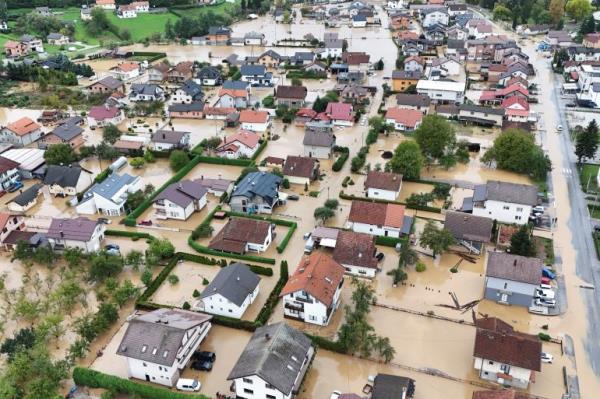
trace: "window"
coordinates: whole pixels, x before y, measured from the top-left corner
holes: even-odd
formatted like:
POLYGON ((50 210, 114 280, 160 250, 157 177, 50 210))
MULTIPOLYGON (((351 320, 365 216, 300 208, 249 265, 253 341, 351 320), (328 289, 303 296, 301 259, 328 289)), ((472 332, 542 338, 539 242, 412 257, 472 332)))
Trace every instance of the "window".
POLYGON ((503 207, 504 210, 508 210, 511 208, 509 206, 505 205, 503 207))
POLYGON ((505 364, 501 364, 500 368, 504 373, 509 374, 510 372, 510 365, 505 364))
POLYGON ((316 316, 312 315, 309 315, 309 320, 315 321, 316 320, 316 316))
POLYGON ((273 395, 271 395, 267 394, 266 397, 268 399, 275 399, 277 398, 273 395))
POLYGON ((523 208, 521 207, 517 207, 516 210, 518 212, 523 212, 523 208))
POLYGON ((228 309, 228 312, 231 313, 232 313, 232 309, 228 309))
POLYGON ((147 367, 147 365, 144 361, 143 363, 143 367, 147 367))
POLYGON ((244 393, 253 394, 253 390, 245 388, 244 389, 244 393))
POLYGON ((162 366, 159 366, 159 370, 162 371, 162 366))
POLYGON ((492 361, 487 362, 490 364, 488 365, 492 365, 495 363, 492 361))
POLYGON ((521 216, 515 216, 515 220, 521 220, 521 216))
POLYGON ((243 378, 243 382, 249 384, 253 384, 253 380, 248 378, 243 378))

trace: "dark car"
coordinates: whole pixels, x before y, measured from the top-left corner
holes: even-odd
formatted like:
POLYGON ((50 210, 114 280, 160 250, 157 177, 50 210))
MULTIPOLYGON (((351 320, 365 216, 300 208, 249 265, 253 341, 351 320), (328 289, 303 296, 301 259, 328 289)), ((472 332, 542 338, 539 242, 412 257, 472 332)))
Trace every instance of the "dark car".
POLYGON ((205 371, 211 371, 212 369, 213 363, 209 361, 205 361, 197 360, 193 362, 192 362, 190 366, 190 368, 194 370, 205 371))
POLYGON ((382 261, 384 258, 384 254, 381 252, 377 254, 376 257, 378 261, 382 261))
POLYGON ((295 201, 299 200, 299 196, 294 194, 290 195, 287 196, 288 200, 292 200, 295 201))
POLYGON ((139 222, 139 225, 146 226, 151 226, 153 224, 151 220, 143 220, 139 222))
POLYGON ((108 250, 120 250, 120 249, 119 245, 115 244, 107 244, 106 246, 105 244, 105 249, 108 250))
POLYGON ((192 355, 192 359, 195 360, 202 361, 215 362, 216 360, 216 355, 214 352, 206 351, 202 351, 200 352, 196 352, 192 355))
POLYGON ((19 181, 18 181, 14 183, 6 190, 10 193, 14 192, 23 187, 23 183, 19 181))

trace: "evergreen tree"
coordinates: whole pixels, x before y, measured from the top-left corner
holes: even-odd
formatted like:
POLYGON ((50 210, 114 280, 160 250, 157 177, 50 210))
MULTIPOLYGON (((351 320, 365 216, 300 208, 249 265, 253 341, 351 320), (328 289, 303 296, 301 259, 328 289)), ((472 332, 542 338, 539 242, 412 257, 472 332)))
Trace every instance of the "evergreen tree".
POLYGON ((575 153, 578 159, 578 163, 581 164, 584 158, 590 159, 594 157, 598 148, 599 139, 599 135, 598 126, 595 119, 592 119, 585 130, 580 133, 576 138, 575 153))
POLYGON ((525 224, 519 228, 519 230, 511 236, 511 242, 509 252, 514 255, 519 255, 529 257, 535 256, 536 252, 535 246, 531 237, 529 229, 525 224))

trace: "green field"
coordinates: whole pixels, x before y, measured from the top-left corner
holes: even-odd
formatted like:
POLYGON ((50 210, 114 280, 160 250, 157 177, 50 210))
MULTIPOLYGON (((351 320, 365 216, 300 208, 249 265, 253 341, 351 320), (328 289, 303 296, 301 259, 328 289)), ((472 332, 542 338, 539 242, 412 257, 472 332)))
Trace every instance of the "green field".
POLYGON ((125 19, 118 18, 115 14, 108 14, 109 20, 117 26, 119 30, 128 29, 131 34, 132 41, 139 41, 151 35, 156 32, 163 34, 165 30, 165 25, 169 19, 173 24, 180 18, 171 13, 149 14, 139 13, 137 18, 125 19))
MULTIPOLYGON (((211 6, 199 7, 187 9, 180 9, 174 8, 173 11, 175 13, 182 16, 196 17, 205 13, 211 11, 215 14, 219 15, 226 14, 233 8, 234 4, 224 1, 216 5, 211 6)), ((237 4, 240 0, 235 0, 237 4)))
POLYGON ((580 182, 583 192, 598 192, 599 190, 596 179, 599 171, 600 167, 599 165, 585 164, 581 167, 580 174, 580 182))

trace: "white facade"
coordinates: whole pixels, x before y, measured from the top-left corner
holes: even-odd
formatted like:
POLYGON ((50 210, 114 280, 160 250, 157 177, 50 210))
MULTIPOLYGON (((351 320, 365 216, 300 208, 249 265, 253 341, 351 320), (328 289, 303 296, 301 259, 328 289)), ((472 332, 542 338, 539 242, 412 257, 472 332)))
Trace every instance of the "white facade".
POLYGON ((265 238, 264 242, 248 242, 245 249, 246 251, 257 252, 265 252, 268 248, 270 244, 272 241, 272 229, 268 229, 268 233, 266 237, 265 238))
POLYGON ((137 16, 137 11, 134 9, 120 9, 117 15, 120 18, 126 19, 131 18, 136 18, 137 16))
POLYGON ((398 228, 388 226, 365 224, 366 223, 351 222, 352 226, 352 231, 360 233, 364 233, 372 235, 382 236, 386 236, 399 238, 402 231, 398 228))
POLYGON ((402 0, 389 0, 387 3, 387 8, 389 9, 396 10, 404 8, 404 1, 402 0))
POLYGON ((185 91, 180 88, 176 90, 175 91, 171 97, 171 102, 174 103, 181 103, 188 104, 193 102, 194 100, 191 95, 187 94, 185 91))
POLYGON ((263 399, 267 398, 272 399, 291 399, 293 395, 291 393, 287 395, 278 390, 273 386, 269 384, 257 375, 234 379, 236 397, 240 398, 257 399, 263 399))
POLYGON ((442 81, 436 80, 419 80, 417 84, 417 92, 420 94, 426 94, 431 98, 432 102, 461 104, 464 102, 465 86, 466 85, 462 82, 442 81))
POLYGON ((125 204, 127 197, 127 195, 143 189, 140 177, 136 177, 136 179, 129 184, 126 184, 122 186, 109 198, 95 191, 92 194, 92 198, 80 202, 76 207, 76 212, 79 214, 95 214, 99 212, 107 216, 119 216, 125 213, 125 204))
POLYGON ((19 135, 7 127, 0 130, 0 142, 5 143, 9 143, 13 144, 17 146, 26 146, 40 139, 43 134, 42 130, 39 128, 35 130, 23 135, 19 135))
POLYGON ((167 219, 186 220, 196 211, 201 211, 206 205, 208 196, 204 195, 198 201, 194 200, 188 204, 185 208, 166 199, 162 200, 158 200, 153 203, 153 206, 156 210, 156 217, 162 219, 167 219))
POLYGON ((426 28, 435 24, 448 25, 449 21, 449 17, 448 13, 441 11, 437 11, 430 12, 425 15, 422 20, 422 27, 426 28))
POLYGON ((49 237, 48 240, 53 248, 57 245, 61 245, 67 248, 80 248, 86 253, 98 252, 101 248, 101 244, 104 238, 105 226, 104 224, 98 223, 91 237, 88 241, 83 241, 70 239, 52 238, 49 237))
POLYGON ((304 145, 304 156, 309 157, 311 157, 319 159, 327 159, 331 157, 331 149, 330 147, 326 147, 310 145, 304 145))
POLYGON ((246 130, 257 132, 263 132, 267 131, 271 124, 270 120, 268 118, 266 122, 241 122, 241 129, 246 130))
POLYGON ((486 359, 475 357, 474 363, 474 367, 478 372, 480 378, 498 383, 507 386, 523 389, 527 389, 533 372, 527 369, 498 362, 486 359), (511 376, 513 378, 507 379, 501 378, 498 374, 506 374, 511 376))
POLYGON ((347 264, 345 263, 341 263, 346 270, 346 274, 358 277, 366 278, 371 279, 375 278, 377 270, 376 268, 367 267, 347 264))
POLYGON ((357 28, 361 28, 366 27, 367 23, 366 19, 364 20, 354 20, 353 18, 352 23, 352 27, 357 28))
POLYGON ((423 69, 423 65, 416 60, 412 59, 404 63, 404 71, 411 72, 418 71, 422 71, 423 69))
POLYGON ((459 62, 453 59, 448 59, 443 62, 443 63, 433 68, 440 68, 440 67, 447 72, 447 75, 454 76, 459 75, 461 74, 462 66, 459 62))
POLYGON ((503 202, 491 200, 486 200, 483 205, 483 207, 477 206, 473 206, 473 215, 491 218, 503 223, 507 223, 511 224, 513 223, 522 225, 527 223, 533 206, 529 205, 503 202))
POLYGON ((92 175, 84 170, 82 170, 79 177, 78 181, 74 187, 63 187, 57 184, 49 185, 49 193, 56 196, 60 195, 63 196, 74 196, 82 192, 92 185, 93 182, 92 175))
POLYGON ((112 69, 111 70, 111 74, 116 78, 125 81, 136 78, 136 77, 140 76, 140 70, 141 69, 137 68, 130 70, 124 70, 120 69, 118 66, 112 69))
POLYGON ((176 359, 173 365, 169 366, 165 366, 147 361, 127 357, 127 367, 129 377, 147 381, 171 387, 175 385, 180 376, 180 372, 186 365, 191 357, 208 333, 211 327, 211 323, 206 322, 186 331, 181 344, 178 350, 176 359))
POLYGON ((372 198, 382 199, 391 201, 395 201, 398 197, 399 193, 401 189, 401 185, 398 191, 394 191, 376 188, 368 188, 367 193, 367 197, 372 198))
POLYGON ((0 187, 3 189, 7 189, 20 179, 19 176, 19 172, 17 168, 13 168, 6 171, 0 175, 0 187))
POLYGON ((254 291, 246 297, 243 303, 239 306, 225 298, 219 293, 204 298, 199 301, 199 310, 212 314, 224 316, 239 319, 241 319, 246 310, 255 300, 259 292, 259 285, 257 285, 254 291))
POLYGON ((388 118, 387 120, 386 118, 386 124, 391 125, 393 125, 395 130, 398 131, 411 131, 416 129, 420 126, 421 122, 422 121, 417 121, 414 126, 409 126, 405 125, 402 121, 396 121, 398 120, 392 118, 388 118))
POLYGON ((283 298, 284 316, 288 316, 301 319, 307 323, 324 326, 328 325, 335 311, 338 307, 340 303, 341 286, 338 286, 334 295, 332 304, 330 309, 326 305, 307 292, 301 290, 287 294, 283 298))
POLYGON ((98 120, 92 117, 88 116, 87 117, 87 122, 89 127, 101 127, 112 124, 115 125, 119 124, 124 118, 122 110, 120 110, 118 114, 115 117, 111 118, 102 119, 98 120))

